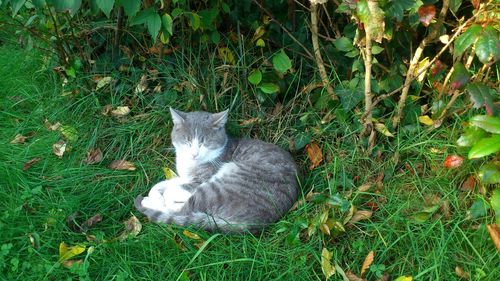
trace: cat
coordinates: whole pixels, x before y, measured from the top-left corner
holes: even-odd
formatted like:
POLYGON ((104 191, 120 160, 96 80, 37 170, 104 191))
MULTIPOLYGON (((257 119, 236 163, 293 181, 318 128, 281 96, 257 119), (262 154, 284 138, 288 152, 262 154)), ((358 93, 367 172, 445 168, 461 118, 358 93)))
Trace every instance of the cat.
POLYGON ((228 118, 228 110, 213 114, 206 112, 184 112, 169 108, 174 125, 171 134, 172 143, 175 149, 177 177, 163 181, 153 186, 146 197, 138 196, 135 201, 135 207, 152 221, 160 223, 173 223, 183 226, 193 225, 209 231, 236 232, 258 232, 268 225, 279 220, 291 207, 297 199, 299 189, 297 167, 290 154, 276 145, 259 140, 229 138, 224 127, 228 118))

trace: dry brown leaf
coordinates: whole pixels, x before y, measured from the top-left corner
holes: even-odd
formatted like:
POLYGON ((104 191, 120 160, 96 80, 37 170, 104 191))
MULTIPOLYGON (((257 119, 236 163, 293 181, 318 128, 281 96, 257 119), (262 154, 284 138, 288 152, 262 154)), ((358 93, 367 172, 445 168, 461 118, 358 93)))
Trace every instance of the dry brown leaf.
POLYGON ((366 210, 359 210, 355 212, 349 222, 349 223, 353 224, 362 220, 365 220, 371 218, 372 215, 372 211, 366 210))
POLYGON ((134 92, 135 94, 144 92, 147 88, 147 74, 143 74, 141 77, 139 84, 138 83, 135 89, 134 92))
POLYGON ((87 155, 83 162, 86 164, 94 164, 98 163, 102 161, 103 157, 102 151, 98 148, 94 149, 92 149, 87 152, 87 155))
POLYGON ((111 162, 108 167, 111 169, 116 170, 128 170, 132 171, 136 170, 134 163, 124 160, 115 160, 111 162))
POLYGON ((315 168, 318 167, 323 160, 323 155, 321 150, 317 143, 313 141, 305 147, 308 157, 311 163, 309 167, 310 171, 311 170, 315 168))
POLYGON ((44 123, 45 128, 46 128, 50 131, 54 131, 58 130, 61 126, 61 123, 59 122, 54 123, 56 124, 52 124, 46 119, 44 123))
POLYGON ((111 115, 115 117, 122 117, 128 115, 130 112, 130 108, 127 106, 118 106, 117 108, 111 111, 111 115))
POLYGON ((67 144, 62 140, 61 140, 56 143, 55 142, 52 146, 53 153, 60 158, 62 158, 66 150, 66 146, 67 144))
POLYGON ((23 170, 26 170, 30 168, 30 167, 42 159, 40 157, 36 157, 32 159, 27 162, 23 165, 23 170))
POLYGON ((248 119, 242 121, 239 123, 241 126, 252 125, 256 123, 259 123, 261 121, 260 118, 256 117, 248 119))
POLYGON ((495 224, 488 224, 487 227, 489 233, 492 240, 492 241, 499 252, 500 252, 500 227, 499 227, 495 224))
POLYGON ((369 190, 373 185, 374 184, 370 182, 366 182, 368 183, 365 183, 358 188, 359 192, 365 192, 369 190))
POLYGON ((473 176, 471 175, 469 175, 469 176, 462 184, 460 188, 461 191, 473 191, 476 185, 476 182, 473 176))
POLYGON ((96 77, 92 79, 97 83, 96 86, 95 91, 99 90, 107 85, 112 81, 112 77, 106 76, 108 77, 96 77))
POLYGON ((373 262, 374 258, 374 252, 372 251, 370 251, 366 257, 361 268, 360 277, 364 276, 363 275, 373 262))
POLYGON ((91 228, 96 224, 102 221, 102 216, 99 214, 97 214, 93 216, 85 221, 81 226, 82 231, 85 232, 89 230, 91 228))
POLYGON ((27 137, 20 134, 16 134, 15 138, 11 141, 9 142, 12 144, 20 144, 25 143, 25 142, 27 138, 27 137))
POLYGON ((153 91, 154 93, 158 93, 162 92, 162 86, 160 85, 158 85, 154 87, 153 91))
POLYGON ((458 277, 468 280, 470 280, 470 275, 469 273, 464 271, 463 268, 462 268, 458 266, 455 267, 455 272, 458 277))
POLYGON ((125 228, 125 229, 117 238, 118 240, 123 241, 130 237, 134 237, 138 235, 142 229, 142 225, 138 219, 133 214, 128 220, 124 222, 125 228))
POLYGON ((361 278, 356 275, 356 274, 351 271, 347 271, 346 274, 345 274, 349 281, 365 281, 366 279, 361 278))
POLYGON ((81 259, 77 259, 79 260, 67 260, 63 261, 63 265, 64 267, 69 268, 73 266, 75 264, 80 264, 78 265, 82 264, 83 260, 81 259))
POLYGON ((102 110, 101 114, 105 116, 109 116, 108 115, 112 109, 112 105, 108 104, 104 106, 102 110))

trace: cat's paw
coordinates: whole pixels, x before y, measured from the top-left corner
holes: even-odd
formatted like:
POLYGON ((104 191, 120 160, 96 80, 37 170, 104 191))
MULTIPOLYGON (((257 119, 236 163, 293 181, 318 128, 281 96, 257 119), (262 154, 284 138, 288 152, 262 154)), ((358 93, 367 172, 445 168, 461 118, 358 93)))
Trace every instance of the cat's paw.
POLYGON ((147 196, 149 197, 144 197, 141 202, 141 205, 143 209, 147 209, 152 210, 162 211, 166 209, 166 207, 161 197, 153 197, 147 196))

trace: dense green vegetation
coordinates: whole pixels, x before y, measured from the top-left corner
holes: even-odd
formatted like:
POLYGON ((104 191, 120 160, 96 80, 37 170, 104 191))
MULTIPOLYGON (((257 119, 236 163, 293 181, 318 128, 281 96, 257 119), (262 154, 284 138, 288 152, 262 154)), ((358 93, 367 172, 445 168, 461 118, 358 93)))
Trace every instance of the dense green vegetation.
POLYGON ((500 190, 498 61, 500 57, 498 3, 491 1, 326 1, 138 1, 0 1, 0 228, 0 280, 310 280, 412 280, 499 280, 500 274, 500 190), (256 137, 291 150, 303 173, 301 201, 283 220, 258 235, 225 235, 150 223, 133 209, 133 199, 169 174, 175 163, 168 133, 172 125, 168 112, 169 105, 184 110, 220 111, 230 107, 229 133, 239 137, 256 137))

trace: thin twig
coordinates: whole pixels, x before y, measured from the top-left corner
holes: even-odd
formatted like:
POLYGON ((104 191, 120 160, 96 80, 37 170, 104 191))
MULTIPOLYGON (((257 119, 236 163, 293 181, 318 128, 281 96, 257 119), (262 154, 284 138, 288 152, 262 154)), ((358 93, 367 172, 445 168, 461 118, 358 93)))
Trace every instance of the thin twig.
POLYGON ((432 27, 429 33, 420 43, 414 54, 407 71, 406 77, 403 89, 396 109, 396 113, 392 121, 393 128, 396 128, 401 120, 406 101, 411 83, 408 81, 412 81, 414 77, 418 77, 419 75, 414 76, 415 69, 418 65, 421 56, 426 46, 434 40, 438 35, 448 10, 449 4, 449 0, 444 0, 442 8, 439 17, 437 21, 432 27))
POLYGON ((262 11, 268 15, 271 20, 280 26, 281 29, 287 33, 289 37, 299 45, 304 51, 307 54, 311 57, 314 57, 308 49, 297 39, 291 33, 287 28, 282 25, 279 21, 275 20, 271 13, 266 9, 256 0, 252 0, 262 11))
POLYGON ((311 19, 312 43, 314 51, 315 57, 319 72, 323 85, 326 89, 331 98, 335 100, 337 98, 330 84, 322 58, 318 40, 318 33, 317 4, 311 2, 311 19))
POLYGON ((363 126, 363 130, 362 135, 369 135, 368 144, 368 153, 372 153, 371 152, 374 146, 375 140, 375 135, 373 126, 372 115, 372 107, 371 79, 372 57, 372 28, 365 28, 365 48, 360 51, 362 51, 365 68, 364 92, 365 98, 365 106, 364 119, 361 120, 363 126))

